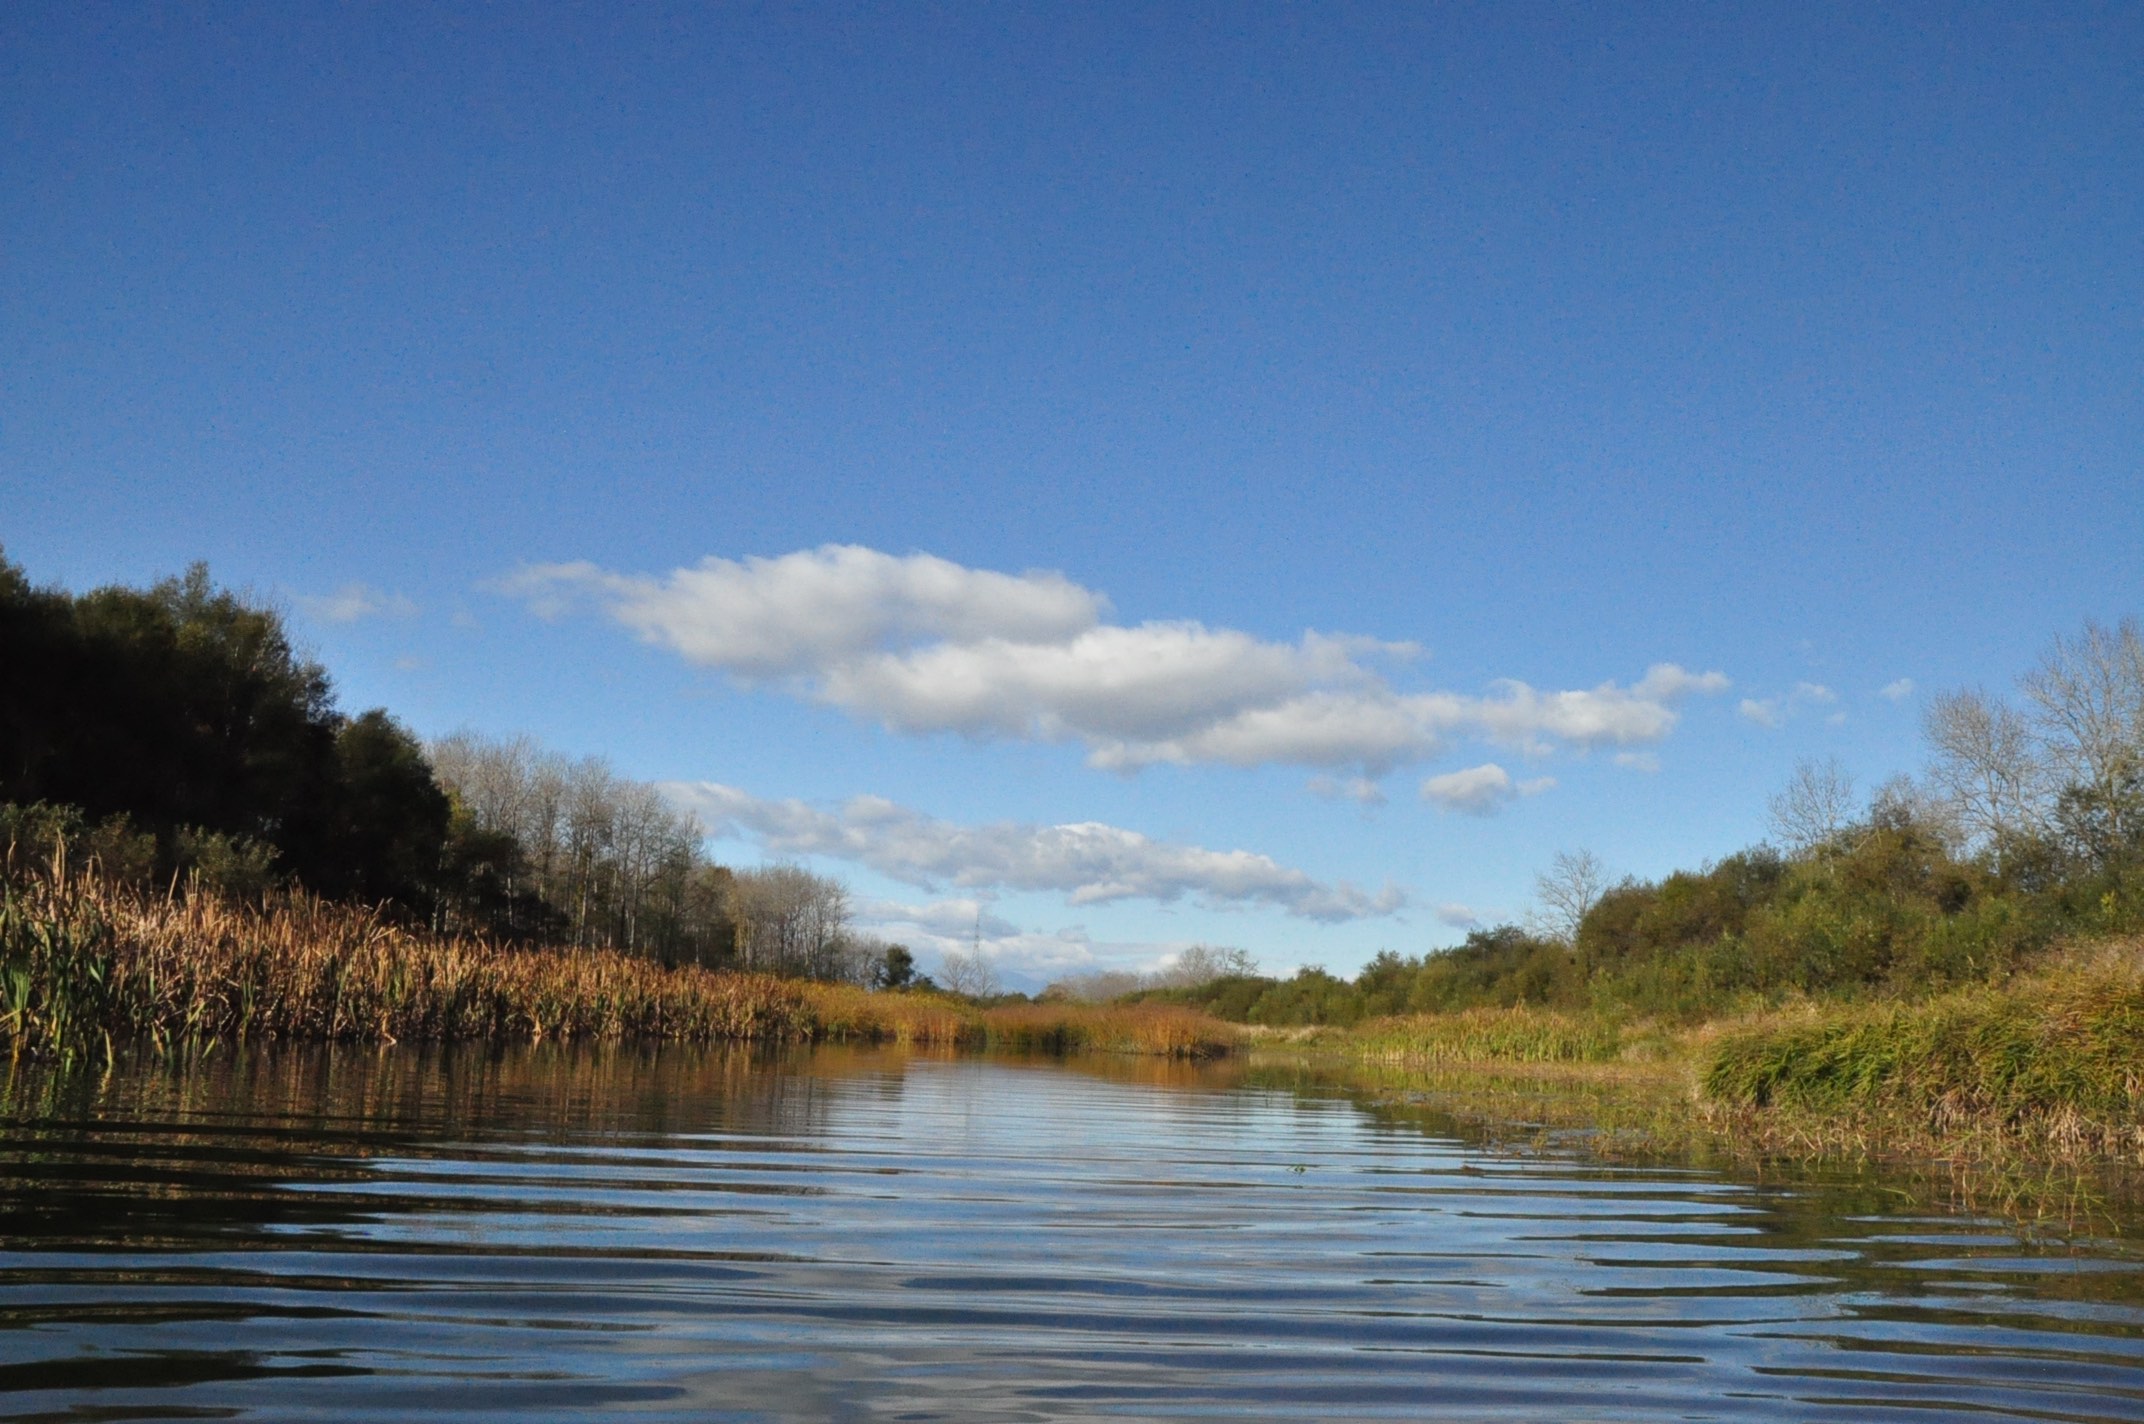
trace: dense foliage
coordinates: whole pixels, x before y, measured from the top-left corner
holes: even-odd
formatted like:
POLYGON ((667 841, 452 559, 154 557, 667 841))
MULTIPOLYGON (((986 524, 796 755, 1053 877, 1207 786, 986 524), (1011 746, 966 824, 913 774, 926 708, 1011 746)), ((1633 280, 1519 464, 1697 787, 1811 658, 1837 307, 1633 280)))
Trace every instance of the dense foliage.
POLYGON ((0 646, 5 646, 8 676, 0 684, 0 802, 71 810, 46 812, 95 827, 132 868, 151 875, 197 868, 245 882, 276 868, 327 896, 428 905, 448 837, 451 807, 416 740, 381 710, 346 717, 336 709, 326 672, 296 652, 277 615, 212 585, 202 565, 144 590, 111 586, 78 596, 32 586, 19 568, 0 560, 0 646))
POLYGON ((1518 1006, 1610 1010, 1690 1021, 1801 995, 1865 997, 1919 993, 1978 982, 2014 970, 2058 938, 2113 934, 2144 928, 2144 857, 2133 847, 2121 858, 2076 857, 2045 846, 2029 877, 2004 875, 1983 860, 1953 854, 1936 828, 1893 812, 1878 812, 1852 824, 1829 843, 1790 855, 1763 846, 1657 881, 1628 880, 1602 894, 1570 941, 1511 925, 1476 930, 1457 948, 1411 957, 1383 951, 1352 982, 1313 967, 1284 980, 1235 975, 1192 988, 1148 991, 1139 996, 1195 1005, 1229 1021, 1280 1026, 1353 1024, 1376 1016, 1518 1006))

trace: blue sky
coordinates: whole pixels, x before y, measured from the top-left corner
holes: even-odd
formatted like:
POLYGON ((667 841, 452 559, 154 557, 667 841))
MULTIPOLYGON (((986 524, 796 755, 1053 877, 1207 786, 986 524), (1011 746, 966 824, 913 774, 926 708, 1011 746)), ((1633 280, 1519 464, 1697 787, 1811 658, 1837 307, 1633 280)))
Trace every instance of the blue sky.
POLYGON ((843 876, 891 929, 929 948, 977 912, 1008 979, 1152 958, 1196 939, 1244 946, 1273 968, 1429 948, 1526 907, 1532 874, 1558 850, 1590 846, 1617 871, 1652 875, 1748 844, 1797 757, 1836 755, 1866 782, 1919 765, 1918 709, 1931 689, 2009 682, 2055 633, 2136 610, 2144 556, 2144 13, 2127 6, 1264 6, 1080 7, 9 7, 0 17, 0 544, 43 581, 141 582, 205 558, 219 579, 280 599, 353 708, 383 703, 420 732, 520 732, 686 789, 736 863, 787 854, 843 876))

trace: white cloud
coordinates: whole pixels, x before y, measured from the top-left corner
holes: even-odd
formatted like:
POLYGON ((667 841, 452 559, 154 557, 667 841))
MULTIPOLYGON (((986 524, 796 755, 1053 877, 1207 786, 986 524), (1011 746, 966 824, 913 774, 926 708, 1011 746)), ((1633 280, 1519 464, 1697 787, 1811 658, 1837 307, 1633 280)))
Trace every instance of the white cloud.
POLYGON ((1699 674, 1690 673, 1675 664, 1654 664, 1633 690, 1637 696, 1650 700, 1671 700, 1691 694, 1711 695, 1726 691, 1732 684, 1727 676, 1716 671, 1699 674))
POLYGON ((1476 927, 1481 923, 1479 915, 1467 905, 1455 902, 1446 902, 1436 906, 1435 917, 1445 925, 1456 928, 1469 929, 1476 927))
POLYGON ((1486 763, 1475 767, 1430 777, 1420 785, 1420 797, 1446 810, 1475 815, 1490 815, 1518 797, 1536 795, 1553 788, 1557 783, 1552 776, 1517 782, 1501 765, 1486 763))
POLYGON ((1745 718, 1759 725, 1769 728, 1777 728, 1784 723, 1784 712, 1779 699, 1760 700, 1745 698, 1739 703, 1738 712, 1745 718))
POLYGON ((1658 773, 1662 768, 1662 762, 1658 755, 1650 752, 1622 752, 1613 757, 1616 765, 1646 773, 1658 773))
POLYGON ((1337 778, 1320 774, 1311 778, 1306 785, 1311 793, 1325 799, 1346 799, 1365 806, 1380 806, 1387 803, 1387 798, 1378 781, 1368 777, 1337 778))
POLYGON ((1078 743, 1097 767, 1128 771, 1159 763, 1292 764, 1370 777, 1438 753, 1451 737, 1479 737, 1537 755, 1557 746, 1633 745, 1658 741, 1675 727, 1681 698, 1725 690, 1726 676, 1657 663, 1634 685, 1543 691, 1517 681, 1494 682, 1485 696, 1400 690, 1387 677, 1387 666, 1419 657, 1419 645, 1311 631, 1288 643, 1192 621, 1105 622, 1108 600, 1054 572, 1002 575, 919 554, 898 557, 861 547, 831 545, 772 558, 710 559, 661 577, 618 574, 584 562, 533 566, 494 585, 548 617, 587 602, 648 641, 751 686, 769 684, 905 733, 1078 743))
POLYGON ((1911 696, 1917 690, 1914 679, 1903 677, 1887 684, 1879 690, 1879 696, 1894 702, 1901 701, 1911 696))
POLYGON ((578 598, 592 598, 623 625, 695 662, 752 679, 813 673, 885 648, 927 642, 966 644, 992 639, 1058 641, 1094 627, 1107 607, 1103 599, 1055 573, 1033 572, 1017 576, 970 569, 926 554, 900 558, 858 546, 830 545, 773 558, 707 559, 659 578, 611 573, 585 562, 531 566, 497 583, 497 590, 526 598, 542 614, 555 617, 578 598))
MULTIPOLYGON (((971 643, 944 642, 909 652, 860 658, 824 668, 819 685, 823 700, 909 733, 951 732, 1137 748, 1279 704, 1320 683, 1358 684, 1366 678, 1343 641, 1307 633, 1299 644, 1272 644, 1229 630, 1212 630, 1196 623, 1148 623, 1135 627, 1093 627, 1061 642, 1019 642, 995 637, 971 643)), ((1331 762, 1315 750, 1307 756, 1253 758, 1331 762)))
POLYGON ((1393 914, 1407 902, 1404 893, 1390 885, 1374 895, 1345 881, 1324 882, 1260 854, 1155 841, 1135 831, 1093 822, 1049 826, 1012 823, 966 826, 928 817, 879 797, 855 796, 833 812, 797 800, 763 801, 733 787, 703 782, 666 784, 663 789, 677 805, 696 814, 713 835, 748 837, 777 855, 816 855, 848 860, 926 890, 949 884, 963 888, 1057 892, 1075 906, 1138 898, 1167 904, 1188 897, 1208 907, 1269 906, 1311 921, 1336 922, 1393 914))
POLYGON ((418 610, 414 602, 402 594, 385 592, 360 582, 352 582, 327 595, 299 595, 296 601, 305 612, 323 621, 334 623, 351 623, 375 616, 406 617, 414 615, 418 610))
MULTIPOLYGON (((1826 685, 1805 680, 1797 682, 1789 694, 1761 699, 1744 698, 1737 709, 1743 717, 1761 726, 1775 729, 1783 726, 1795 716, 1798 709, 1812 705, 1829 706, 1839 701, 1836 692, 1826 685)), ((1845 720, 1842 713, 1833 713, 1826 718, 1829 725, 1839 725, 1845 720)))
POLYGON ((939 968, 948 953, 980 953, 1008 988, 1035 990, 1055 980, 1101 971, 1149 972, 1175 961, 1192 946, 1190 941, 1097 941, 1079 924, 1050 931, 1025 930, 983 910, 980 935, 975 932, 975 900, 954 899, 917 905, 888 901, 866 901, 855 908, 856 927, 909 946, 932 972, 939 968))
POLYGON ((873 899, 858 902, 851 908, 858 923, 868 926, 908 926, 948 939, 964 942, 977 938, 996 942, 1022 934, 1020 927, 992 912, 987 901, 980 898, 955 898, 919 904, 873 899))

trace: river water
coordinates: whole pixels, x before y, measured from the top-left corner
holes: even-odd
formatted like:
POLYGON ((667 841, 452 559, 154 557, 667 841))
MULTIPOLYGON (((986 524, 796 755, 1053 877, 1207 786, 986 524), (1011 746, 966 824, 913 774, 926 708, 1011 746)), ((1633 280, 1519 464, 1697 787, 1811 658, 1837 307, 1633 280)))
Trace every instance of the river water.
POLYGON ((1606 1166, 1578 1151, 1501 1149, 1433 1117, 1396 1115, 1335 1087, 1264 1084, 1240 1068, 1128 1064, 1063 1065, 832 1051, 774 1059, 678 1052, 427 1056, 401 1051, 296 1056, 42 1083, 16 1076, 0 1131, 0 1417, 11 1419, 1164 1419, 1721 1420, 2144 1419, 2144 1277, 2118 1226, 2095 1238, 2038 1239, 1875 1182, 1753 1179, 1685 1165, 1606 1166))

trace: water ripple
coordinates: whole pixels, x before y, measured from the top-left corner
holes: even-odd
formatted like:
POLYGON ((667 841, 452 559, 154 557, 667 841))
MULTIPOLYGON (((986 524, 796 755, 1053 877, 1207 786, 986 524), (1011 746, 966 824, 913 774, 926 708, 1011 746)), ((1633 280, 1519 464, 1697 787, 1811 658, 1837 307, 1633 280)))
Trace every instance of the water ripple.
POLYGON ((2052 1251, 1979 1218, 1880 1209, 1817 1183, 1755 1183, 1688 1167, 1613 1166, 1555 1154, 1513 1155, 1451 1133, 1397 1126, 1347 1099, 1248 1087, 1226 1071, 1085 1072, 1028 1064, 840 1052, 761 1063, 739 1055, 297 1056, 52 1092, 0 1132, 0 1417, 12 1419, 450 1419, 542 1414, 657 1419, 1196 1418, 1526 1420, 2144 1420, 2144 1305, 2134 1256, 2112 1241, 2052 1251))

